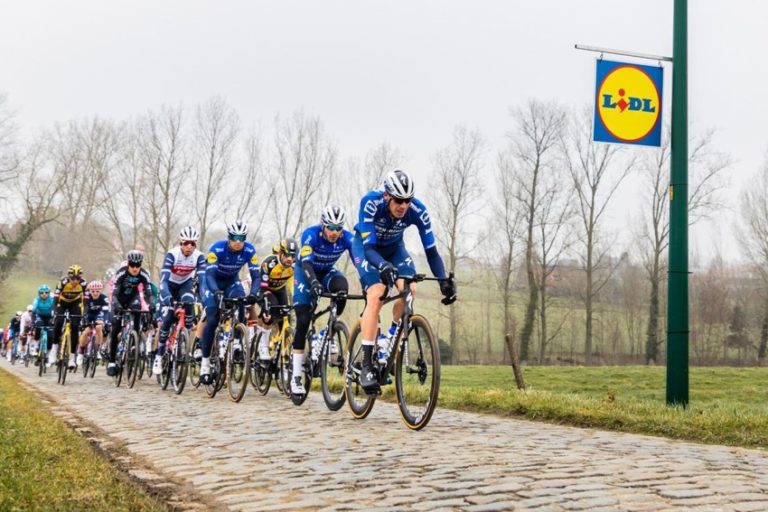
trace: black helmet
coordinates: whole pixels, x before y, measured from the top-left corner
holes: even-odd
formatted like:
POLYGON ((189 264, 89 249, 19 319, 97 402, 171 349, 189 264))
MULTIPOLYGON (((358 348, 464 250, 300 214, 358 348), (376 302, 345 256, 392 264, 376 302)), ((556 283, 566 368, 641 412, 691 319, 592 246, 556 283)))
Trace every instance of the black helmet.
POLYGON ((280 253, 283 255, 292 257, 295 259, 297 255, 298 251, 298 246, 296 242, 293 238, 287 238, 280 241, 280 253))
POLYGON ((132 263, 140 265, 143 261, 143 252, 136 250, 132 250, 127 253, 126 258, 129 264, 132 263))

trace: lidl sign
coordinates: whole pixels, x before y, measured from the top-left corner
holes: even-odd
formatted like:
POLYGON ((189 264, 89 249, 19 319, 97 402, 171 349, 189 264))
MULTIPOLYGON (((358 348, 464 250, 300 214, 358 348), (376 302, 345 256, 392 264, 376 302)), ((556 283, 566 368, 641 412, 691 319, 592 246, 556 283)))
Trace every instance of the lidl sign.
POLYGON ((620 143, 653 146, 661 146, 663 68, 610 61, 599 59, 597 63, 596 74, 596 89, 594 131, 593 137, 596 142, 620 143))

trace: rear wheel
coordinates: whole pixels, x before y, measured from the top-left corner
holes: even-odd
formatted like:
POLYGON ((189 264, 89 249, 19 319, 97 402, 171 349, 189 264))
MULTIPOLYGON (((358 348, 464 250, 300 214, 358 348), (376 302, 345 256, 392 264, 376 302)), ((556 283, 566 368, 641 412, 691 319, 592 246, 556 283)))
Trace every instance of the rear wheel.
POLYGON ((227 384, 230 400, 238 402, 243 398, 250 379, 249 374, 250 361, 249 352, 250 343, 248 337, 248 330, 244 324, 240 323, 234 325, 233 334, 228 343, 226 356, 227 384), (241 350, 235 350, 236 342, 239 342, 241 350))
POLYGON ((61 356, 58 363, 59 379, 59 383, 64 386, 68 371, 68 366, 70 342, 70 334, 67 329, 67 331, 63 337, 62 337, 59 351, 60 351, 61 356))
POLYGON ((337 321, 334 325, 330 342, 325 345, 321 351, 319 363, 322 395, 327 407, 333 411, 337 411, 343 406, 346 399, 345 393, 344 350, 347 345, 349 337, 349 329, 343 321, 337 321))
POLYGON ((200 385, 200 367, 201 361, 195 357, 195 352, 200 349, 200 340, 196 337, 192 344, 192 348, 188 355, 188 370, 190 383, 194 388, 198 388, 200 385))
POLYGON ((211 349, 210 358, 210 370, 212 379, 211 384, 204 384, 205 391, 209 398, 213 398, 220 388, 218 384, 220 374, 222 370, 218 353, 219 343, 219 337, 221 336, 221 332, 219 328, 217 328, 211 349))
POLYGON ((398 401, 402 417, 407 426, 414 430, 419 430, 425 427, 430 420, 438 401, 440 381, 440 355, 437 341, 429 321, 421 315, 412 315, 407 340, 401 341, 396 360, 395 382, 398 401))
MULTIPOLYGON (((264 361, 260 360, 257 347, 255 345, 251 347, 249 355, 250 361, 250 380, 253 387, 262 395, 266 395, 269 390, 272 380, 272 368, 271 370, 272 360, 264 361)), ((259 339, 257 334, 256 340, 259 339)))
POLYGON ((344 359, 346 367, 345 386, 345 394, 352 416, 356 419, 364 419, 371 411, 375 402, 376 395, 368 395, 365 391, 360 383, 360 379, 363 357, 360 332, 360 321, 358 320, 353 327, 344 354, 344 359))
POLYGON ((279 359, 279 387, 283 393, 287 398, 291 398, 290 383, 292 371, 292 353, 293 331, 291 328, 287 328, 282 343, 281 351, 279 359))
POLYGON ((180 329, 174 348, 174 356, 171 365, 171 380, 176 394, 181 394, 185 386, 188 367, 188 343, 189 335, 187 329, 180 329))

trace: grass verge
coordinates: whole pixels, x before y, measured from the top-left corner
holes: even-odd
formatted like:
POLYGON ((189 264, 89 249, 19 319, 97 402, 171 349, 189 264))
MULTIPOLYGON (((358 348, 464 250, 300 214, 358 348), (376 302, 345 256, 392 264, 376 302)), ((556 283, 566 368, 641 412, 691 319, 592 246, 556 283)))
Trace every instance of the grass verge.
POLYGON ((20 387, 16 379, 4 371, 0 371, 0 511, 29 510, 59 510, 159 511, 167 509, 138 486, 124 479, 116 469, 94 451, 83 438, 77 435, 65 424, 53 416, 49 408, 43 404, 37 396, 20 387))

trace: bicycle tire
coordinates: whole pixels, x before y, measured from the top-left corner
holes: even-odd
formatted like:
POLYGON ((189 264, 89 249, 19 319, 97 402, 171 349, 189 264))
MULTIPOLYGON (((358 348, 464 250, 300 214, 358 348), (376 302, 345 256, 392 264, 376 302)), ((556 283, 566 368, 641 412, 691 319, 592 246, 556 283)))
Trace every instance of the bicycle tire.
POLYGON ((211 384, 203 384, 207 395, 210 399, 213 399, 219 390, 218 380, 219 378, 219 374, 222 370, 219 360, 218 353, 219 340, 218 339, 221 334, 220 327, 217 327, 214 336, 211 348, 210 359, 211 368, 210 368, 212 379, 211 384))
POLYGON ((174 351, 171 368, 171 378, 174 390, 177 394, 181 394, 185 386, 188 368, 188 333, 186 329, 181 329, 175 342, 174 351))
POLYGON ((345 387, 345 376, 344 351, 349 339, 349 328, 344 322, 339 320, 334 323, 333 330, 333 338, 337 347, 337 354, 330 354, 330 344, 326 344, 322 347, 319 362, 319 367, 322 395, 327 408, 332 411, 338 411, 344 404, 346 400, 345 387), (334 393, 337 387, 339 391, 334 393))
POLYGON ((141 340, 140 335, 134 330, 130 332, 128 346, 126 347, 127 377, 127 384, 129 389, 134 387, 138 373, 140 361, 139 344, 141 340))
POLYGON ((225 364, 227 371, 227 387, 230 400, 234 402, 240 402, 245 394, 250 378, 250 341, 248 337, 248 330, 244 324, 238 322, 233 329, 233 336, 230 338, 227 349, 225 364), (242 352, 237 361, 234 357, 234 340, 239 338, 241 342, 242 352))
POLYGON ((98 360, 97 356, 91 355, 90 377, 90 378, 94 378, 95 376, 95 372, 98 365, 98 360))
POLYGON ((280 357, 278 360, 279 377, 279 387, 288 400, 291 398, 290 383, 292 371, 292 351, 293 331, 291 327, 286 328, 284 337, 282 341, 282 347, 280 357))
POLYGON ((163 390, 167 389, 171 379, 171 371, 172 357, 169 351, 166 350, 162 358, 162 373, 157 377, 161 377, 161 386, 163 390))
POLYGON ((118 347, 119 348, 122 343, 122 352, 120 354, 119 360, 117 360, 117 372, 115 378, 115 386, 120 387, 122 380, 123 372, 125 367, 127 363, 126 354, 126 346, 127 342, 123 333, 120 334, 121 338, 118 347))
POLYGON ((429 321, 421 315, 415 314, 411 316, 407 341, 401 341, 395 364, 395 383, 399 409, 403 420, 408 427, 413 430, 421 430, 428 424, 436 408, 439 396, 440 378, 440 353, 437 339, 429 321), (406 356, 409 360, 408 368, 403 367, 406 356), (424 401, 423 405, 417 405, 418 401, 424 401))
POLYGON ((272 361, 261 361, 259 358, 258 351, 256 346, 252 346, 250 352, 250 377, 251 383, 255 390, 263 396, 267 394, 270 388, 272 380, 272 361))
POLYGON ((88 355, 84 355, 82 368, 83 378, 87 378, 90 368, 89 369, 90 363, 90 359, 88 355))
POLYGON ((192 347, 188 354, 188 371, 190 383, 194 388, 198 388, 200 385, 200 363, 195 359, 194 354, 196 350, 200 347, 200 342, 199 338, 195 338, 193 342, 192 347))
POLYGON ((62 356, 59 367, 60 383, 61 385, 65 385, 67 375, 68 371, 68 364, 70 348, 70 340, 71 334, 68 332, 66 332, 61 341, 61 348, 62 356))
POLYGON ((359 382, 359 374, 362 361, 362 355, 361 344, 357 341, 360 337, 361 327, 360 320, 357 320, 352 329, 349 338, 347 346, 344 352, 344 358, 346 371, 345 384, 345 392, 346 400, 352 415, 355 419, 364 419, 369 415, 374 405, 377 395, 371 395, 367 394, 359 382))

